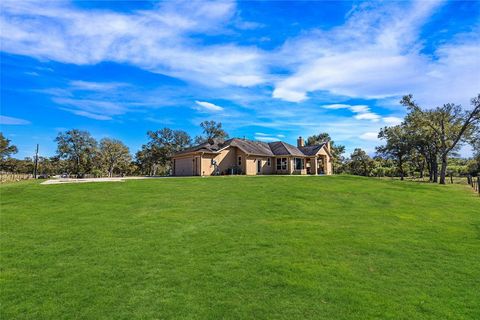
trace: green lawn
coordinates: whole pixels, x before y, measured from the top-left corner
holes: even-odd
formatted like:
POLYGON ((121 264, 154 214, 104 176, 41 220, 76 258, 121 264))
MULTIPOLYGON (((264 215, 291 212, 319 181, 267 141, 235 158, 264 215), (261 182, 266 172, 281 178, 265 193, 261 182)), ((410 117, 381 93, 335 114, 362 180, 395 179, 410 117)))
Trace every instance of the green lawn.
POLYGON ((97 183, 42 186, 33 181, 1 186, 1 319, 410 319, 480 319, 480 198, 468 186, 458 185, 445 186, 344 176, 327 177, 247 177, 181 178, 129 181, 122 183, 97 183))

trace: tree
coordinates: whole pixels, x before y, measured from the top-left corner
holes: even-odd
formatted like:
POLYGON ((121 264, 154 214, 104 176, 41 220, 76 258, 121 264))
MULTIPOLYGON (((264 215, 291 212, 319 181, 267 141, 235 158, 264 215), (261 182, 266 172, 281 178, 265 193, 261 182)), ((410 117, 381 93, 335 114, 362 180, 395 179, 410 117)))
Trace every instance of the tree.
POLYGON ((156 175, 158 168, 163 167, 167 172, 170 166, 170 158, 174 153, 182 150, 191 145, 191 138, 185 131, 179 130, 173 130, 168 128, 164 128, 160 130, 146 132, 150 140, 146 145, 143 145, 141 150, 136 153, 136 161, 142 172, 151 175, 156 175))
POLYGON ((152 157, 149 156, 149 151, 147 147, 147 145, 143 144, 145 145, 142 145, 141 149, 135 153, 135 164, 137 167, 140 174, 153 175, 153 168, 152 157))
POLYGON ((97 150, 97 143, 93 137, 91 137, 90 133, 86 131, 81 131, 77 129, 73 129, 68 131, 59 133, 55 140, 57 143, 57 154, 59 158, 67 160, 69 164, 69 168, 72 172, 77 174, 90 172, 94 166, 94 162, 97 150))
POLYGON ((395 126, 382 128, 377 138, 387 141, 384 146, 377 147, 377 152, 389 158, 394 159, 397 165, 398 172, 400 173, 401 180, 404 180, 404 166, 406 159, 410 152, 411 148, 409 138, 404 126, 402 125, 395 126))
POLYGON ((335 173, 339 167, 340 168, 344 161, 343 153, 345 153, 345 146, 341 145, 336 145, 329 135, 328 133, 319 133, 321 134, 311 136, 307 138, 306 144, 307 146, 312 145, 317 145, 326 142, 330 141, 330 147, 333 159, 332 168, 335 173))
POLYGON ((429 173, 429 182, 438 182, 438 162, 440 145, 440 141, 435 131, 434 131, 424 123, 424 113, 414 102, 411 95, 407 96, 404 96, 400 103, 408 108, 410 111, 405 118, 403 124, 408 135, 411 147, 414 155, 413 160, 418 159, 422 178, 423 167, 422 169, 423 163, 426 165, 429 173), (420 156, 414 157, 417 152, 420 156), (422 157, 424 160, 422 163, 422 157))
POLYGON ((100 160, 102 164, 106 169, 109 177, 112 177, 114 170, 126 170, 131 162, 131 156, 128 147, 119 140, 115 139, 105 138, 100 141, 99 148, 99 152, 100 160))
POLYGON ((350 159, 348 163, 349 170, 351 174, 365 176, 370 176, 374 167, 374 162, 371 157, 366 154, 366 152, 359 148, 356 148, 352 154, 350 155, 350 159))
POLYGON ((214 121, 203 121, 200 125, 200 126, 203 130, 203 136, 197 136, 195 139, 195 143, 198 144, 204 143, 208 141, 210 141, 214 139, 221 139, 223 140, 228 139, 229 136, 227 132, 222 128, 222 124, 220 122, 218 123, 214 121))
POLYGON ((449 103, 431 110, 422 110, 413 100, 412 95, 406 96, 401 100, 404 104, 410 107, 412 111, 416 112, 421 115, 420 120, 424 126, 428 127, 432 132, 439 145, 439 156, 441 161, 440 180, 440 184, 445 184, 446 173, 448 162, 448 158, 451 152, 457 150, 463 141, 468 140, 472 135, 478 131, 478 123, 480 120, 480 94, 471 100, 472 110, 463 110, 461 106, 449 103))
POLYGON ((0 160, 3 161, 10 157, 13 154, 17 153, 18 151, 17 147, 15 145, 11 145, 10 143, 11 141, 10 140, 5 138, 2 132, 0 132, 0 160))
POLYGON ((32 159, 27 157, 22 160, 21 159, 11 158, 5 158, 7 159, 1 161, 0 166, 0 170, 15 173, 23 173, 27 174, 32 173, 33 169, 33 161, 32 159))

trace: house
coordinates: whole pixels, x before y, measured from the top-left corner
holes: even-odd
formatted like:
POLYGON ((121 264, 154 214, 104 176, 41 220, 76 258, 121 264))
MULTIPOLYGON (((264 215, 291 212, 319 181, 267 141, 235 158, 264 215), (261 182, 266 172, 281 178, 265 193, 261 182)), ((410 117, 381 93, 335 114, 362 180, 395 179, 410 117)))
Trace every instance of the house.
POLYGON ((212 139, 207 142, 176 153, 172 156, 173 176, 201 176, 231 174, 262 175, 281 174, 287 175, 296 174, 301 175, 332 174, 332 157, 329 142, 311 146, 305 146, 303 137, 299 137, 297 141, 297 147, 281 141, 267 143, 259 141, 235 138, 224 141, 216 139, 212 139))

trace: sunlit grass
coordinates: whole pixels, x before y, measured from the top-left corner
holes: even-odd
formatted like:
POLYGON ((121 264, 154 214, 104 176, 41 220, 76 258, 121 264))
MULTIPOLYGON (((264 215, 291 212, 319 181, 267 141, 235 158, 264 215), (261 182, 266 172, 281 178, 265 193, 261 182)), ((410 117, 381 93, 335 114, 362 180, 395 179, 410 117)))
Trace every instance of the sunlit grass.
POLYGON ((8 319, 351 319, 480 319, 480 198, 466 186, 456 184, 444 186, 429 184, 344 176, 320 177, 271 177, 180 178, 104 183, 41 186, 33 181, 1 186, 1 319, 8 319))

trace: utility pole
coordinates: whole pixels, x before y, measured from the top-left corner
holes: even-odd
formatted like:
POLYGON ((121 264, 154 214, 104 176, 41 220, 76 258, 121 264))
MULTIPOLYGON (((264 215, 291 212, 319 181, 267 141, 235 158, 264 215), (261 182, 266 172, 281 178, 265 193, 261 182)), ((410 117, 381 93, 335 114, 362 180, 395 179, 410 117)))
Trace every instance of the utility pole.
POLYGON ((36 147, 36 151, 34 165, 34 179, 37 179, 38 162, 38 156, 39 146, 37 143, 36 147))

